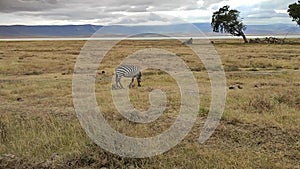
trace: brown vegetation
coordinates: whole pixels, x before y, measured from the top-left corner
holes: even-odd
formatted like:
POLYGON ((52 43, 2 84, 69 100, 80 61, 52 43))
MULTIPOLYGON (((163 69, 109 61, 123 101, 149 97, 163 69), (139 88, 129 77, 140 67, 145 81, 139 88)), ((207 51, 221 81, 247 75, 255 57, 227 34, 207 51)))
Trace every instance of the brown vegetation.
MULTIPOLYGON (((243 88, 235 90, 228 90, 227 104, 220 124, 211 138, 205 144, 199 145, 197 140, 209 109, 210 97, 210 82, 204 67, 189 49, 180 43, 167 41, 126 41, 118 48, 114 48, 107 58, 103 60, 103 64, 99 69, 96 85, 96 93, 98 104, 103 110, 105 117, 115 129, 130 136, 146 137, 156 135, 168 128, 174 121, 178 112, 178 101, 180 97, 177 86, 172 77, 160 71, 154 70, 147 70, 143 72, 142 88, 135 88, 130 90, 131 100, 135 107, 141 110, 145 110, 149 108, 148 93, 155 88, 160 88, 167 93, 169 102, 165 113, 156 121, 147 125, 132 123, 119 115, 107 97, 109 95, 114 65, 127 54, 145 47, 158 47, 170 50, 184 59, 193 72, 197 80, 201 94, 201 106, 196 124, 187 136, 181 143, 164 154, 149 158, 141 159, 134 159, 122 158, 103 150, 92 142, 81 127, 73 107, 72 98, 72 74, 76 59, 85 41, 50 41, 18 42, 0 42, 0 168, 158 168, 299 168, 300 154, 300 71, 300 44, 242 44, 240 40, 215 40, 213 44, 222 60, 226 73, 228 87, 239 84, 243 88), (124 48, 125 44, 130 45, 131 49, 124 48), (115 57, 113 62, 109 57, 115 57)), ((197 40, 193 40, 193 45, 197 45, 197 40)))

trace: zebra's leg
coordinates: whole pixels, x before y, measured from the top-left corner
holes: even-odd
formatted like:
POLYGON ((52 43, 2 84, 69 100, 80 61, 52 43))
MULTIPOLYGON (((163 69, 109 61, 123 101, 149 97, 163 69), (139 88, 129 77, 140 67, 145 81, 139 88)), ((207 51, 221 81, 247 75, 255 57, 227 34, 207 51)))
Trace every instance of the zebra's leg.
POLYGON ((115 86, 117 87, 115 88, 120 88, 119 83, 117 81, 115 86))
POLYGON ((124 88, 121 82, 121 79, 119 82, 120 88, 124 89, 122 88, 124 88))
POLYGON ((141 83, 140 85, 141 82, 141 79, 142 75, 140 71, 137 77, 138 87, 141 87, 141 83))
POLYGON ((140 85, 141 81, 141 78, 137 78, 138 86, 139 87, 141 87, 141 83, 140 85))
POLYGON ((134 81, 134 77, 133 76, 131 83, 129 84, 129 88, 132 88, 133 86, 134 81))
POLYGON ((117 88, 122 89, 124 88, 121 82, 119 81, 117 84, 117 88))
POLYGON ((119 80, 120 80, 116 74, 116 80, 115 78, 116 84, 116 88, 119 88, 119 80))
POLYGON ((119 88, 124 88, 122 84, 121 83, 121 78, 117 77, 116 78, 116 87, 119 88))

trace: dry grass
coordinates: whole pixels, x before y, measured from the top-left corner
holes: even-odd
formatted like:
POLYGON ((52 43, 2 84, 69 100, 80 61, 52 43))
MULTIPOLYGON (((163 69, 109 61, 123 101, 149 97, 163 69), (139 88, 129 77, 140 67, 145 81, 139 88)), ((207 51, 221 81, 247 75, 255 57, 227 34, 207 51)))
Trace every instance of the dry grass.
MULTIPOLYGON (((221 122, 213 136, 204 145, 199 145, 197 140, 208 112, 210 97, 209 79, 203 66, 189 50, 177 42, 169 41, 142 41, 125 41, 111 51, 99 69, 96 85, 96 94, 98 103, 103 111, 106 118, 115 129, 130 136, 144 137, 153 136, 167 129, 174 121, 178 113, 180 97, 177 86, 172 77, 159 71, 149 70, 144 70, 142 87, 130 89, 130 98, 134 106, 140 110, 146 110, 149 106, 148 93, 158 87, 167 93, 169 103, 165 112, 157 121, 146 125, 133 123, 128 121, 120 115, 111 103, 110 90, 113 71, 114 66, 127 55, 144 47, 159 47, 173 52, 184 59, 192 70, 197 80, 201 94, 201 106, 196 124, 186 138, 178 145, 169 151, 161 155, 143 159, 134 159, 122 158, 105 151, 96 145, 87 137, 76 116, 72 101, 72 71, 78 55, 85 42, 81 41, 8 42, 0 42, 0 168, 99 168, 103 167, 112 168, 299 168, 300 152, 300 78, 299 74, 300 56, 300 43, 294 43, 281 45, 243 44, 236 40, 216 40, 214 45, 222 60, 225 67, 228 86, 238 84, 242 85, 243 89, 228 90, 227 104, 221 122), (105 70, 106 74, 101 74, 101 70, 105 70)), ((299 42, 294 39, 290 41, 299 42)))

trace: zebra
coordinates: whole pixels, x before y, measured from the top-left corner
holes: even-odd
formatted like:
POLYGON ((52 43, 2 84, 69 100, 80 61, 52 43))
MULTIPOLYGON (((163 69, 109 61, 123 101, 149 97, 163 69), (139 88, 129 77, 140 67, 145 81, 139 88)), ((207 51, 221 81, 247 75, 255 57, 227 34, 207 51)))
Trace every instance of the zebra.
POLYGON ((130 84, 129 83, 129 88, 132 88, 133 86, 134 78, 137 78, 138 86, 139 87, 141 87, 141 79, 142 75, 140 70, 138 66, 132 65, 120 65, 115 69, 116 77, 116 87, 119 88, 124 88, 122 84, 121 83, 121 77, 133 78, 132 79, 132 80, 130 84))

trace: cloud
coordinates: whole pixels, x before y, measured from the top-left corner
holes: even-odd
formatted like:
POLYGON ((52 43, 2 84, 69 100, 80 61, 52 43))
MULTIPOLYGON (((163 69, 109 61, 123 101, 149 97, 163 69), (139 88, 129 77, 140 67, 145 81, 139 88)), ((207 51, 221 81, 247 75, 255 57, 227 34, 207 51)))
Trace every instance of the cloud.
POLYGON ((124 15, 125 16, 118 18, 120 19, 112 23, 115 24, 124 24, 126 25, 131 24, 135 24, 144 23, 142 24, 147 25, 156 24, 154 25, 163 24, 169 24, 173 23, 173 24, 178 22, 179 23, 183 23, 179 21, 181 20, 174 20, 174 17, 167 16, 154 14, 155 13, 142 13, 144 14, 132 15, 128 16, 124 15))
POLYGON ((209 22, 213 11, 227 4, 241 11, 241 15, 248 22, 254 23, 257 20, 268 22, 268 19, 276 17, 285 18, 289 19, 287 15, 283 13, 279 13, 274 10, 280 10, 282 11, 287 9, 288 4, 292 3, 296 0, 252 0, 248 2, 237 0, 171 0, 162 0, 158 1, 148 0, 81 0, 0 0, 0 24, 26 24, 28 25, 46 23, 51 24, 78 24, 82 23, 99 24, 109 24, 113 23, 126 24, 140 24, 152 22, 168 22, 164 19, 155 17, 150 15, 151 12, 175 16, 190 22, 209 22))
POLYGON ((250 5, 252 6, 242 5, 238 7, 241 12, 241 16, 243 17, 245 22, 249 24, 262 23, 267 22, 268 24, 277 23, 292 23, 287 13, 288 5, 294 2, 294 0, 284 0, 286 1, 278 0, 265 0, 261 2, 250 5), (277 12, 280 11, 282 12, 277 12))
MULTIPOLYGON (((38 24, 43 20, 47 21, 51 24, 59 23, 82 22, 80 21, 89 22, 92 24, 124 23, 133 24, 152 22, 159 19, 150 15, 146 17, 142 14, 144 13, 164 11, 177 11, 175 10, 184 11, 193 10, 199 8, 203 8, 203 5, 208 5, 212 3, 210 0, 188 0, 184 1, 180 0, 172 0, 174 1, 164 0, 157 1, 149 0, 114 0, 106 1, 84 0, 86 1, 78 0, 4 0, 0 0, 0 24, 38 24), (24 21, 28 22, 31 18, 32 22, 26 23, 20 23, 24 17, 24 21), (12 16, 9 20, 7 16, 12 16), (127 16, 131 16, 131 18, 125 17, 127 16)), ((214 0, 214 2, 218 2, 222 0, 214 0)), ((161 18, 160 22, 164 20, 161 18)))
POLYGON ((102 7, 104 11, 121 11, 142 12, 146 11, 151 12, 167 10, 167 11, 171 10, 180 9, 188 9, 205 8, 213 4, 220 2, 225 0, 184 0, 186 1, 178 0, 172 0, 174 1, 166 0, 155 1, 151 0, 101 0, 103 1, 87 0, 84 1, 80 0, 68 0, 70 1, 64 0, 0 0, 0 12, 5 12, 10 13, 8 12, 31 11, 41 11, 61 8, 66 9, 71 7, 75 7, 75 8, 79 7, 82 9, 87 8, 93 10, 96 8, 102 7))
POLYGON ((52 9, 54 8, 58 8, 59 6, 58 0, 1 0, 0 3, 0 12, 7 13, 22 11, 40 11, 52 9))

